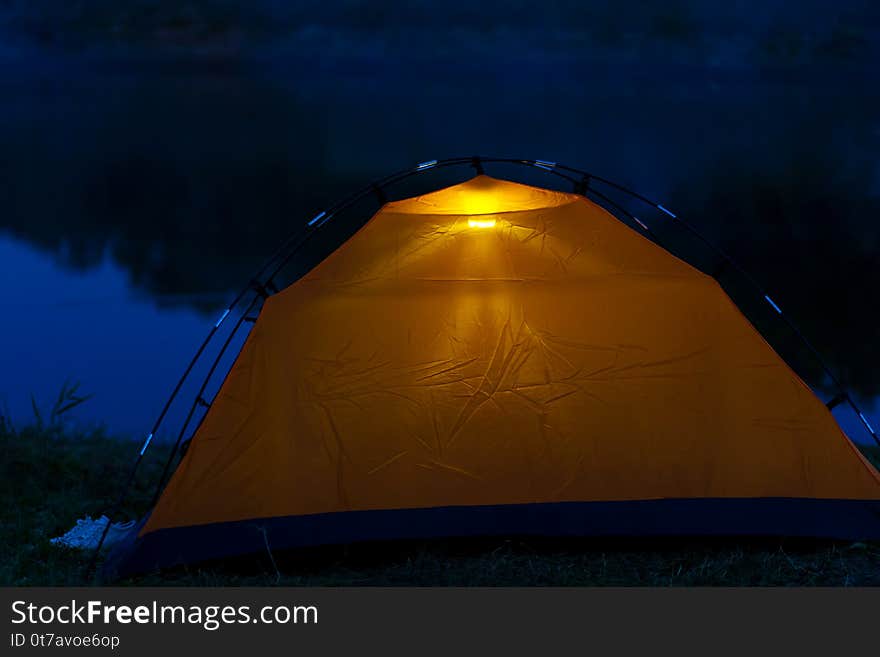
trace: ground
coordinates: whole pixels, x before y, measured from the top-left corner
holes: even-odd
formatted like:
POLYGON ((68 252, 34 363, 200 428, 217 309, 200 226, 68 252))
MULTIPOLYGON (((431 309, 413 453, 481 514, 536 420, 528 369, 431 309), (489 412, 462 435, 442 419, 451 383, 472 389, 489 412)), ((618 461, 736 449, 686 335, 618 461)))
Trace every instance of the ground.
MULTIPOLYGON (((687 540, 550 540, 512 537, 506 538, 378 543, 266 554, 139 577, 121 583, 131 585, 371 585, 538 586, 571 585, 629 586, 708 585, 880 585, 880 544, 751 539, 687 540)), ((100 432, 73 432, 60 426, 36 425, 15 430, 0 420, 0 449, 5 457, 0 462, 0 585, 79 585, 95 581, 88 576, 89 555, 51 545, 48 538, 63 534, 86 514, 98 518, 116 496, 138 447, 132 442, 107 437, 100 432)), ((147 482, 156 482, 163 454, 157 449, 143 466, 142 475, 122 515, 133 518, 148 507, 152 491, 147 482)), ((880 462, 880 450, 867 450, 874 463, 880 462)))

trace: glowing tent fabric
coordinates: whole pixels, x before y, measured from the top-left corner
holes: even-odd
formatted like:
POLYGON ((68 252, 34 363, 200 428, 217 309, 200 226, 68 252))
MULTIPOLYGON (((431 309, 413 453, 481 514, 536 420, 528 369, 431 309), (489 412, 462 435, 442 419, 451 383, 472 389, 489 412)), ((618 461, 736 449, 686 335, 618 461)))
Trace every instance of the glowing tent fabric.
POLYGON ((467 182, 416 198, 387 203, 366 225, 307 275, 267 300, 238 358, 154 510, 114 559, 121 573, 273 547, 384 538, 485 534, 756 534, 880 538, 880 475, 859 453, 824 406, 747 321, 715 281, 652 243, 584 197, 479 176, 467 182))

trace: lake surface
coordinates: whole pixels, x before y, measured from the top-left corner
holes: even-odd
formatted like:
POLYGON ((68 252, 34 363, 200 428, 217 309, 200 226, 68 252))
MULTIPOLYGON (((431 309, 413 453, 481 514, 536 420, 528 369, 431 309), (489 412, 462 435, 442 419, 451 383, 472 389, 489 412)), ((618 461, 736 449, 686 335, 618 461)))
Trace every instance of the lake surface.
MULTIPOLYGON (((861 51, 842 59, 817 57, 810 66, 744 56, 742 44, 690 57, 687 43, 654 44, 643 58, 626 49, 535 45, 517 33, 493 36, 493 45, 429 49, 315 28, 290 39, 249 47, 201 48, 99 47, 67 50, 13 41, 0 44, 0 402, 15 423, 33 418, 32 399, 45 412, 67 379, 94 396, 71 413, 74 422, 105 425, 114 435, 144 435, 198 344, 232 295, 282 238, 333 201, 377 177, 424 160, 476 153, 550 160, 590 169, 656 198, 701 228, 756 275, 872 413, 880 410, 880 342, 877 338, 880 228, 880 93, 870 56, 861 51)), ((767 307, 730 280, 732 296, 822 398, 833 396, 817 367, 797 349, 767 307)), ((650 217, 673 249, 707 270, 713 264, 671 228, 650 217)), ((843 407, 834 413, 856 441, 868 437, 843 407)), ((487 173, 505 176, 515 171, 489 167, 487 173)), ((557 185, 550 177, 529 180, 557 185)))

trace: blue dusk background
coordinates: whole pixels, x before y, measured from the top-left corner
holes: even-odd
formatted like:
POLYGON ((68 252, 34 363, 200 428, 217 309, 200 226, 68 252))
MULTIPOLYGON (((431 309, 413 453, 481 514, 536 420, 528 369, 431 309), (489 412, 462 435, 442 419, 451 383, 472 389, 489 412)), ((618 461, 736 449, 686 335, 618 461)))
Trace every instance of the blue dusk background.
MULTIPOLYGON (((67 379, 93 397, 73 411, 73 421, 129 438, 145 435, 187 362, 227 302, 283 237, 335 200, 370 180, 423 160, 471 154, 541 158, 592 170, 658 199, 698 226, 749 269, 828 360, 874 419, 880 411, 879 269, 880 261, 880 7, 873 0, 728 2, 617 0, 541 2, 305 2, 210 0, 201 2, 0 0, 0 412, 17 425, 33 420, 33 403, 46 410, 67 379)), ((767 306, 732 293, 750 317, 823 398, 834 396, 815 364, 799 352, 767 306)), ((849 409, 840 406, 834 413, 854 440, 869 439, 849 409)), ((674 229, 652 221, 676 244, 674 229)))

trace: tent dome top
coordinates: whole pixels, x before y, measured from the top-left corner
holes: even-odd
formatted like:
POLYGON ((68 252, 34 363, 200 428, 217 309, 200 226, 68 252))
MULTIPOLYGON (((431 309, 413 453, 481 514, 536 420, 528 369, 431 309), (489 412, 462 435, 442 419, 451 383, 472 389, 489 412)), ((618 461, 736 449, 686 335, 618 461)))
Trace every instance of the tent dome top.
POLYGON ((560 192, 495 178, 481 174, 461 183, 422 195, 388 203, 384 208, 384 212, 408 214, 443 215, 481 215, 525 211, 557 207, 574 202, 582 197, 574 194, 560 192))

